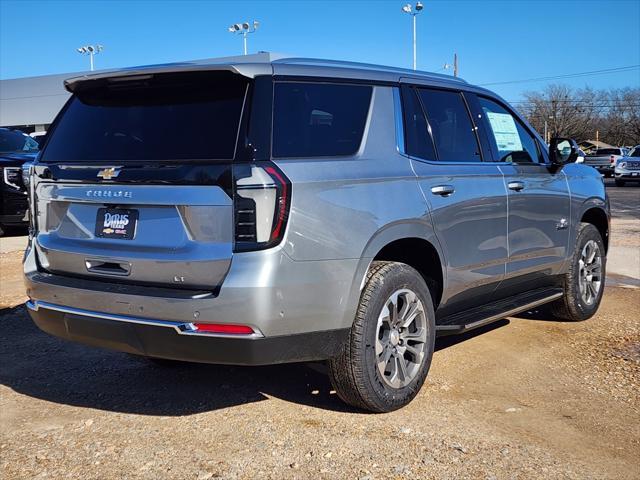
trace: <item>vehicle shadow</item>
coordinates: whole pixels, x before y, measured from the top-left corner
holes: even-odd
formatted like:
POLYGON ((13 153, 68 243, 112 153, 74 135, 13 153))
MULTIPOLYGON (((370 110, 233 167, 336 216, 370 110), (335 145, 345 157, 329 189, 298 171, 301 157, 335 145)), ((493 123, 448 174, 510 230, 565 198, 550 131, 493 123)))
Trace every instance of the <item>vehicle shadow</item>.
POLYGON ((16 237, 20 237, 28 235, 28 227, 12 226, 3 226, 3 234, 1 238, 16 237))
MULTIPOLYGON (((30 319, 23 306, 0 310, 3 327, 0 337, 0 383, 19 393, 55 403, 133 414, 169 416, 181 416, 222 409, 238 405, 263 401, 270 397, 317 408, 343 412, 360 412, 343 403, 333 391, 323 363, 291 364, 260 367, 245 367, 183 363, 160 366, 145 359, 123 353, 87 347, 53 337, 39 330, 30 319)), ((508 324, 507 319, 462 335, 439 338, 436 343, 436 350, 443 349, 508 324)))

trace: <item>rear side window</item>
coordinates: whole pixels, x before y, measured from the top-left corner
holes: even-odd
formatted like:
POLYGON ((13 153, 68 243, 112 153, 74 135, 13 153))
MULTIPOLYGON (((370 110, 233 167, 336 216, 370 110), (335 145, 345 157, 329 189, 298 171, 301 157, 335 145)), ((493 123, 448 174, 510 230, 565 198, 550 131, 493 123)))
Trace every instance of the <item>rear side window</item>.
POLYGON ((434 149, 432 138, 429 134, 428 125, 415 90, 411 88, 403 88, 402 93, 405 140, 405 150, 408 155, 419 158, 430 160, 436 160, 436 155, 434 149))
POLYGON ((544 163, 534 137, 524 127, 521 122, 502 106, 495 102, 483 97, 478 97, 487 129, 493 134, 491 136, 498 155, 498 161, 504 162, 523 163, 544 163))
POLYGON ((481 161, 481 156, 474 127, 472 123, 466 106, 460 93, 448 91, 425 89, 418 89, 435 144, 438 160, 443 161, 468 162, 481 161))
POLYGON ((600 156, 613 155, 621 155, 621 153, 620 149, 612 148, 614 149, 608 148, 606 149, 599 149, 596 151, 596 155, 600 156))
POLYGON ((247 83, 245 79, 227 72, 201 72, 194 74, 164 74, 141 80, 120 81, 104 80, 77 93, 57 121, 42 155, 42 161, 59 162, 159 160, 164 161, 233 159, 247 83))
POLYGON ((372 92, 372 86, 337 84, 311 83, 290 83, 276 83, 274 90, 273 157, 317 157, 354 155, 360 147, 367 118, 372 92))

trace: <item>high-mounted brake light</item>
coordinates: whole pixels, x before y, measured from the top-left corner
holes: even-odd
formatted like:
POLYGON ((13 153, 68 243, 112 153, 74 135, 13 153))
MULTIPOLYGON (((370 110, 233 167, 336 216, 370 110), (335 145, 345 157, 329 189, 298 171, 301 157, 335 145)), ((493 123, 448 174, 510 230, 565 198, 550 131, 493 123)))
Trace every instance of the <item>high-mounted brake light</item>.
POLYGON ((291 193, 291 185, 285 174, 272 162, 265 161, 239 165, 234 166, 234 174, 235 246, 235 251, 245 251, 258 250, 272 247, 280 243, 284 235, 289 212, 291 193))
POLYGON ((246 335, 255 333, 251 327, 245 325, 227 324, 218 324, 198 323, 193 324, 197 332, 210 333, 231 334, 246 335))

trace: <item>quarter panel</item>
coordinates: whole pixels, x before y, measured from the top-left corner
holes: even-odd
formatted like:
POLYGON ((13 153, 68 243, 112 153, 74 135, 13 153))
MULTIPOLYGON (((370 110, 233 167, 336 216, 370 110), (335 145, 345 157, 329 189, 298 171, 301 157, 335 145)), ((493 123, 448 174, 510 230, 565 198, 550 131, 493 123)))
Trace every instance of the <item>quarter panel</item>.
POLYGON ((365 249, 373 237, 386 226, 404 222, 409 222, 425 217, 426 205, 419 189, 409 160, 398 153, 396 146, 392 88, 376 86, 373 91, 372 102, 360 150, 355 156, 346 157, 275 160, 292 182, 292 197, 290 215, 283 248, 294 261, 338 259, 359 259, 365 255, 365 249))

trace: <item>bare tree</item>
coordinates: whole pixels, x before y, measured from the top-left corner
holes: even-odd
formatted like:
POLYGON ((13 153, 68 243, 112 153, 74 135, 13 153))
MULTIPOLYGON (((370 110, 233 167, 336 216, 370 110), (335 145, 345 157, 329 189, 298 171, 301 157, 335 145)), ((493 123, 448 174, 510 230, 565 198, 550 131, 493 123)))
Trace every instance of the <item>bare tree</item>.
POLYGON ((579 141, 595 138, 597 131, 601 141, 615 145, 635 145, 640 143, 640 88, 610 89, 612 90, 574 89, 565 85, 550 85, 541 91, 524 93, 525 102, 521 102, 520 109, 534 127, 540 132, 544 132, 546 122, 549 136, 569 136, 579 141))

